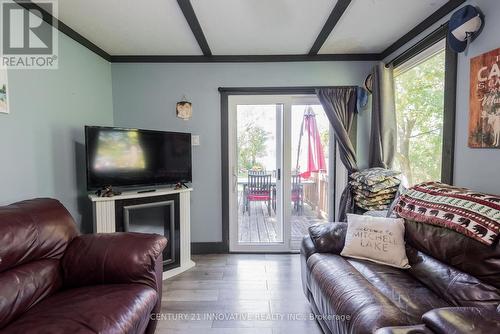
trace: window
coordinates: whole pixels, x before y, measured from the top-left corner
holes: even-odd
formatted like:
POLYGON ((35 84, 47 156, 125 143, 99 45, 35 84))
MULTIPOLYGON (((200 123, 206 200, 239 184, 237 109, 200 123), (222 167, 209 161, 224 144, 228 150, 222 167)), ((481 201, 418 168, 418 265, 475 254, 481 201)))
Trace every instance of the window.
POLYGON ((445 78, 446 57, 445 44, 443 40, 397 67, 394 74, 398 143, 395 162, 396 168, 403 173, 403 183, 407 186, 411 186, 417 183, 427 181, 438 181, 442 179, 443 149, 443 128, 444 118, 445 78))

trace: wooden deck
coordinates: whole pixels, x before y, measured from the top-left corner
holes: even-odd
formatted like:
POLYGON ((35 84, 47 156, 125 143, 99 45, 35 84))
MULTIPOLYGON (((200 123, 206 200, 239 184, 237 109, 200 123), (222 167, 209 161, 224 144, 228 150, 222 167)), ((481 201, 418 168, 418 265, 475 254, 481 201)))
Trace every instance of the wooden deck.
MULTIPOLYGON (((268 214, 267 206, 265 202, 252 202, 250 206, 250 214, 247 212, 243 213, 242 203, 240 195, 238 216, 239 228, 239 242, 250 243, 267 243, 280 242, 281 231, 274 212, 271 209, 271 215, 268 214)), ((308 234, 308 227, 317 223, 326 222, 326 220, 317 218, 317 216, 306 203, 302 214, 293 213, 291 219, 291 225, 292 235, 291 239, 292 249, 299 249, 301 241, 304 235, 308 234)))

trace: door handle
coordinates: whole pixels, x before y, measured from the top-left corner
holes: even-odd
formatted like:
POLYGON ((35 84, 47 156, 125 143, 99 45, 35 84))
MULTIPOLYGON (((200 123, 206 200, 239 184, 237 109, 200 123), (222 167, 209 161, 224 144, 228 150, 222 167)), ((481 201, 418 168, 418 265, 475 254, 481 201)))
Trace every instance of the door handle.
POLYGON ((238 179, 237 168, 235 167, 234 166, 232 175, 233 177, 233 192, 237 192, 238 183, 238 179))
POLYGON ((279 167, 277 170, 277 180, 280 181, 281 179, 281 170, 279 167))

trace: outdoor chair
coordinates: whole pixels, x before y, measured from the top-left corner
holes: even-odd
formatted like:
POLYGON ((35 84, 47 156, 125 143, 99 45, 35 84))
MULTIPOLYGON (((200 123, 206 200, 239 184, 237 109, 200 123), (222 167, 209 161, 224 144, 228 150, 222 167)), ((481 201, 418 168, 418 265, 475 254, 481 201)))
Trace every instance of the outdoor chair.
POLYGON ((244 198, 243 213, 247 212, 251 215, 250 204, 252 202, 267 202, 268 214, 271 215, 272 197, 272 191, 271 174, 260 171, 252 171, 248 173, 248 183, 244 187, 243 193, 244 198))

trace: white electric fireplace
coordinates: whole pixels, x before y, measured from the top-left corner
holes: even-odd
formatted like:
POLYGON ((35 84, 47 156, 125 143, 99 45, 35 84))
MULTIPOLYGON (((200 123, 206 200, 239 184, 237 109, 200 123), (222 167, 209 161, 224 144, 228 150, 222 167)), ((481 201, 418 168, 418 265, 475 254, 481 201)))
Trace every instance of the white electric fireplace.
POLYGON ((191 259, 190 216, 190 196, 191 188, 187 189, 160 188, 152 192, 140 193, 136 191, 129 191, 113 197, 99 197, 93 194, 88 196, 93 203, 94 223, 94 232, 99 233, 128 232, 155 233, 163 235, 169 240, 163 254, 163 279, 169 278, 191 268, 196 265, 191 259))

